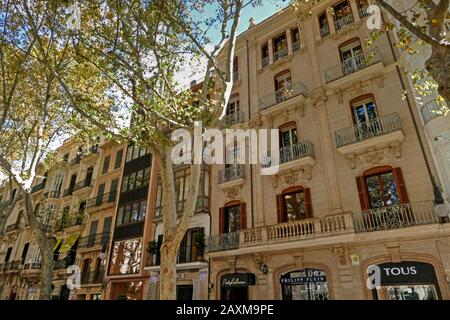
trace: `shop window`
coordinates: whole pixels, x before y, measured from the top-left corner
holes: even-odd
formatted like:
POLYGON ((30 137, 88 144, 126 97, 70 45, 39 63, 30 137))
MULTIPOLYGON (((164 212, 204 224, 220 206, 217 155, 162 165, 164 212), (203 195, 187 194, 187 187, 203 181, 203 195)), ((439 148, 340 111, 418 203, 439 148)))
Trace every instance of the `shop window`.
POLYGON ((234 203, 219 209, 219 226, 221 234, 228 233, 236 232, 243 229, 246 229, 246 203, 234 203))
POLYGON ((282 289, 282 300, 329 300, 328 284, 326 274, 325 272, 319 269, 308 268, 306 269, 298 270, 289 272, 282 275, 280 280, 282 289))
POLYGON ((378 284, 373 283, 372 298, 375 300, 441 300, 441 294, 439 285, 434 268, 431 264, 414 261, 404 261, 397 263, 390 262, 377 265, 373 265, 368 268, 369 281, 379 280, 378 284), (376 277, 375 272, 379 274, 376 277))
POLYGON ((312 210, 311 193, 309 188, 298 187, 294 187, 286 190, 281 194, 277 196, 277 207, 278 223, 288 222, 305 219, 312 218, 312 210))

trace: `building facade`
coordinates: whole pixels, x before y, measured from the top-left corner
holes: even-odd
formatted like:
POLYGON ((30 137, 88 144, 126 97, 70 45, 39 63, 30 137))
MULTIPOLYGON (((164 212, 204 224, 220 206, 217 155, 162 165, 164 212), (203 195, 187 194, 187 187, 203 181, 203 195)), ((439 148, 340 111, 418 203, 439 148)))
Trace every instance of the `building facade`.
POLYGON ((369 47, 363 45, 370 32, 367 28, 367 2, 355 0, 325 1, 303 9, 311 14, 301 17, 289 8, 257 24, 251 23, 249 29, 238 37, 235 62, 235 83, 227 116, 234 128, 277 128, 280 135, 280 164, 278 174, 261 176, 262 165, 228 165, 211 167, 211 236, 208 240, 208 255, 210 263, 210 299, 300 299, 449 299, 450 252, 446 242, 449 225, 440 222, 434 212, 432 183, 426 167, 427 160, 434 176, 436 171, 427 148, 422 153, 419 136, 424 134, 415 130, 414 120, 420 120, 417 110, 410 112, 406 101, 402 99, 402 81, 396 68, 398 53, 385 33, 369 47), (373 290, 366 284, 373 269, 378 267, 381 274, 379 285, 373 290))

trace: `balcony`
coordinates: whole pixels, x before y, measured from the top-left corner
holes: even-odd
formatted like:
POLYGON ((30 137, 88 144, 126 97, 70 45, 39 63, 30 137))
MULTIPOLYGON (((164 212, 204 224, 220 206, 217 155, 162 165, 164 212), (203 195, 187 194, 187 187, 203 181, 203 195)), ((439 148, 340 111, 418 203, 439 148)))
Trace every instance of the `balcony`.
POLYGON ((223 234, 209 237, 207 243, 207 249, 209 253, 214 252, 237 249, 281 243, 290 243, 295 246, 294 241, 301 240, 316 239, 322 237, 328 237, 332 235, 338 235, 352 233, 353 231, 352 219, 350 214, 341 214, 295 221, 268 226, 247 229, 231 233, 223 234))
POLYGON ((243 112, 241 111, 237 112, 225 115, 223 119, 222 120, 222 126, 226 127, 230 127, 235 125, 239 123, 244 119, 243 112))
POLYGON ((54 268, 55 270, 64 269, 68 268, 70 265, 74 264, 74 259, 68 258, 63 259, 54 261, 54 268))
POLYGON ((93 198, 88 199, 86 203, 86 209, 88 209, 100 207, 106 205, 115 203, 117 196, 117 190, 116 190, 109 193, 106 193, 93 198))
POLYGON ((63 197, 66 197, 72 195, 74 187, 73 189, 73 187, 69 187, 69 188, 64 190, 63 195, 63 197))
POLYGON ((422 106, 421 111, 424 123, 426 124, 432 120, 437 118, 440 117, 446 116, 447 110, 445 106, 442 106, 437 103, 436 100, 432 100, 422 106))
POLYGON ((79 155, 78 155, 73 159, 71 160, 69 164, 71 165, 69 166, 74 166, 79 164, 81 160, 82 157, 80 153, 79 155))
POLYGON ((262 98, 260 98, 259 102, 260 106, 260 110, 266 109, 298 96, 306 96, 306 88, 301 81, 294 84, 290 84, 285 87, 278 90, 273 93, 266 96, 262 98))
MULTIPOLYGON (((59 199, 61 195, 61 192, 57 190, 56 191, 52 191, 44 193, 44 199, 59 199)), ((66 196, 66 192, 64 192, 64 196, 66 196)), ((67 189, 67 193, 69 193, 68 190, 70 189, 67 189)))
POLYGON ((97 271, 91 272, 82 272, 81 275, 81 284, 83 285, 96 284, 101 284, 103 281, 105 277, 105 270, 102 269, 97 271))
POLYGON ((231 165, 224 169, 218 171, 218 184, 222 184, 228 182, 239 179, 244 178, 244 166, 241 164, 233 164, 235 165, 231 165))
POLYGON ((354 19, 352 13, 348 13, 335 20, 335 27, 336 31, 337 31, 348 25, 352 24, 354 21, 354 19))
POLYGON ((362 54, 354 56, 337 65, 336 65, 325 70, 325 77, 326 83, 329 83, 347 76, 355 73, 368 67, 376 64, 382 61, 382 56, 380 50, 377 48, 370 50, 367 58, 362 54))
POLYGON ((46 181, 44 181, 40 182, 40 183, 36 185, 31 188, 31 193, 35 193, 44 189, 46 184, 46 181))
POLYGON ((330 35, 330 32, 328 24, 326 25, 325 25, 320 28, 320 32, 321 38, 322 38, 326 37, 330 35))
POLYGON ((274 61, 276 61, 288 56, 288 49, 287 47, 278 51, 274 52, 274 61))
POLYGON ((421 202, 401 204, 386 207, 371 209, 353 213, 353 221, 356 232, 368 232, 375 231, 396 229, 420 225, 439 223, 438 217, 434 213, 433 203, 430 201, 421 202))
POLYGON ((59 223, 58 230, 62 230, 76 226, 80 226, 84 221, 84 212, 80 212, 73 216, 71 216, 63 215, 59 223))
POLYGON ((100 233, 83 237, 79 238, 78 249, 84 249, 96 247, 100 246, 104 246, 108 245, 110 237, 110 233, 108 232, 104 232, 106 233, 100 233))
POLYGON ((19 228, 19 223, 17 222, 13 224, 7 226, 5 232, 11 232, 15 230, 18 230, 19 228))
POLYGON ((360 7, 358 11, 359 11, 359 15, 361 19, 370 15, 369 11, 368 13, 368 8, 365 6, 361 6, 363 7, 360 7))
POLYGON ((73 191, 74 192, 81 190, 85 188, 92 188, 94 185, 94 179, 89 178, 82 181, 77 182, 74 186, 73 191))

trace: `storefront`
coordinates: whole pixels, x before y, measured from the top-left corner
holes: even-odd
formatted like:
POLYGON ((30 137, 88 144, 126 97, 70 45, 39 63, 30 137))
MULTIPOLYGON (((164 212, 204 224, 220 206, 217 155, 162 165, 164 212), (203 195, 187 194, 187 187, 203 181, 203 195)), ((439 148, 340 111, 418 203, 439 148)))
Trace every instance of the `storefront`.
POLYGON ((233 274, 229 274, 221 276, 221 300, 237 300, 244 301, 249 300, 249 290, 248 286, 255 285, 255 275, 252 273, 237 273, 233 274))
POLYGON ((398 263, 392 263, 392 262, 369 266, 367 271, 368 275, 368 282, 372 287, 371 293, 374 300, 438 300, 442 299, 441 293, 434 268, 431 264, 413 261, 405 261, 398 263))
POLYGON ((325 272, 318 269, 309 268, 305 269, 297 270, 282 274, 280 280, 283 300, 328 300, 329 298, 327 278, 325 272))

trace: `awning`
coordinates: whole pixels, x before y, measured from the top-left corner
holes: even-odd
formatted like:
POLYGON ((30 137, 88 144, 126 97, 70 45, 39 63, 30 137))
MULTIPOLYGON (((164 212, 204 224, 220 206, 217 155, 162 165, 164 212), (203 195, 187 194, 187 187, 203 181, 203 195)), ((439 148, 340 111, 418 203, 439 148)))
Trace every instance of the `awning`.
POLYGON ((77 240, 79 238, 80 234, 71 234, 66 238, 64 242, 61 246, 59 252, 65 252, 70 251, 70 250, 77 240))
POLYGON ((64 239, 57 239, 57 240, 52 250, 52 252, 56 252, 55 251, 58 247, 62 241, 64 239))

